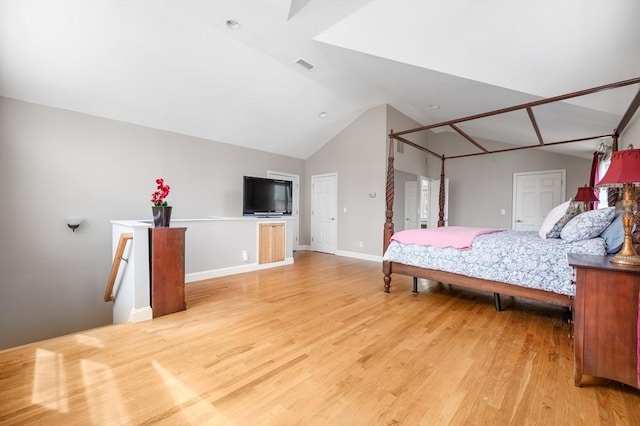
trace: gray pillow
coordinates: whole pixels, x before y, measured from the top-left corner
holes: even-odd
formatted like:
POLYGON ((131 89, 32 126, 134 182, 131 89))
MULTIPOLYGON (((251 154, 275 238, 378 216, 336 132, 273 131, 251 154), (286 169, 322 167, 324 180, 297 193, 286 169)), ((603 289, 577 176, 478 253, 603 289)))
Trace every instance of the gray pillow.
POLYGON ((624 232, 622 222, 623 211, 617 211, 613 221, 601 234, 600 236, 605 240, 608 254, 613 254, 618 252, 621 248, 623 243, 624 237, 624 232))
POLYGON ((603 209, 598 209, 585 212, 578 215, 569 221, 561 231, 561 238, 568 242, 573 242, 597 237, 606 229, 615 217, 615 207, 608 207, 603 209))
POLYGON ((568 222, 576 216, 581 213, 580 203, 576 202, 572 202, 564 214, 553 226, 550 231, 546 234, 546 238, 560 238, 561 231, 568 222))
POLYGON ((614 254, 619 252, 622 247, 624 240, 624 231, 622 221, 622 219, 624 212, 623 210, 617 210, 614 218, 610 225, 602 232, 600 236, 605 240, 608 254, 614 254))

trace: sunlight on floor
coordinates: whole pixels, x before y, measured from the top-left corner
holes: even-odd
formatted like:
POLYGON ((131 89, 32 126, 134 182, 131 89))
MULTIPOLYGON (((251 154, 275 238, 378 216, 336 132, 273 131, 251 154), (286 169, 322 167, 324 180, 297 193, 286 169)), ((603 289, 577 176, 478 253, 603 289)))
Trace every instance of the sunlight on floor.
POLYGON ((66 391, 66 383, 64 369, 64 355, 42 349, 37 349, 32 393, 32 403, 39 405, 51 410, 55 410, 62 413, 68 413, 68 405, 66 391))
POLYGON ((100 339, 90 336, 82 334, 77 334, 74 336, 77 343, 83 345, 101 349, 104 348, 104 345, 100 339))
POLYGON ((110 368, 102 364, 83 359, 81 362, 81 367, 87 400, 89 405, 92 422, 94 424, 130 424, 128 414, 114 376, 110 368))
POLYGON ((190 389, 164 368, 161 364, 154 360, 151 362, 163 380, 167 388, 172 395, 177 405, 184 406, 181 413, 189 424, 196 425, 208 424, 223 425, 231 425, 235 424, 206 401, 202 399, 199 395, 190 389))

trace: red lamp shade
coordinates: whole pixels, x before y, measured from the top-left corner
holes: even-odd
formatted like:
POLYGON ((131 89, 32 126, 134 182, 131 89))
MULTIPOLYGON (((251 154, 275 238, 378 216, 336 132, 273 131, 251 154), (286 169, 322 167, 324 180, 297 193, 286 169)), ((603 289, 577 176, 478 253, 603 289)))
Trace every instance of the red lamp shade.
POLYGON ((594 202, 600 200, 595 196, 593 188, 585 186, 585 187, 579 187, 576 196, 575 194, 574 201, 585 202, 594 202))
POLYGON ((633 185, 640 185, 640 149, 629 149, 625 150, 613 152, 611 164, 607 172, 598 185, 607 186, 623 186, 623 192, 622 204, 624 211, 622 221, 624 233, 624 239, 622 248, 610 261, 615 263, 640 266, 640 256, 636 253, 632 243, 632 224, 636 220, 633 210, 634 201, 633 196, 633 185))
POLYGON ((598 186, 621 186, 626 183, 640 184, 640 149, 627 149, 614 152, 612 155, 611 163, 609 168, 602 180, 598 184, 598 186))

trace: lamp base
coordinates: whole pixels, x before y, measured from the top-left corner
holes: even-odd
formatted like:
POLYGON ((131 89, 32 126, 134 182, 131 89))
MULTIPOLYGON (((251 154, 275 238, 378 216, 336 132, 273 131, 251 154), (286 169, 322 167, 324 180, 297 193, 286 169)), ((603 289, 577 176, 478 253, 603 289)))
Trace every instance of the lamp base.
POLYGON ((625 183, 623 187, 623 198, 622 203, 624 210, 622 221, 624 236, 623 244, 621 249, 610 261, 613 263, 628 265, 640 265, 640 257, 635 250, 632 241, 632 228, 636 219, 633 210, 634 201, 633 197, 634 193, 633 186, 629 183, 625 183))
POLYGON ((611 264, 612 263, 627 265, 631 265, 640 266, 640 256, 636 254, 628 255, 627 255, 619 253, 610 259, 611 264))

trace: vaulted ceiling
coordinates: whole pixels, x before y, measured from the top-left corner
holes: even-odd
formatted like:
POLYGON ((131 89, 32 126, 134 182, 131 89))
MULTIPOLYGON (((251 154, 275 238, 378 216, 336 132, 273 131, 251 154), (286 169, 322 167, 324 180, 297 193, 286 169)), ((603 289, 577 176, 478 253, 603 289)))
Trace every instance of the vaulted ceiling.
MULTIPOLYGON (((365 111, 386 102, 424 125, 628 79, 640 77, 640 0, 545 1, 405 0, 338 1, 316 0, 179 1, 26 1, 0 0, 0 95, 170 131, 305 159, 365 111), (230 19, 239 25, 235 30, 226 25, 230 19), (310 70, 300 65, 299 59, 314 67, 310 70)), ((615 128, 638 89, 636 84, 534 110, 546 141, 582 134, 608 134, 615 128)), ((466 123, 459 127, 472 136, 514 144, 536 143, 527 113, 511 113, 506 117, 466 123)), ((598 140, 555 149, 581 156, 588 155, 600 144, 598 140)))

